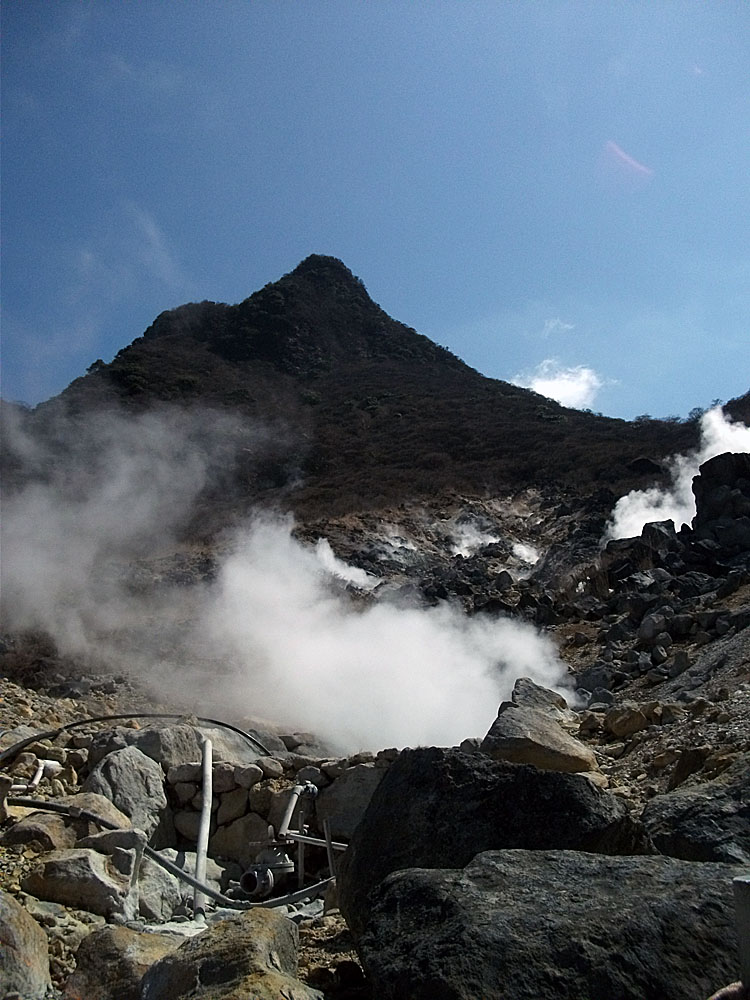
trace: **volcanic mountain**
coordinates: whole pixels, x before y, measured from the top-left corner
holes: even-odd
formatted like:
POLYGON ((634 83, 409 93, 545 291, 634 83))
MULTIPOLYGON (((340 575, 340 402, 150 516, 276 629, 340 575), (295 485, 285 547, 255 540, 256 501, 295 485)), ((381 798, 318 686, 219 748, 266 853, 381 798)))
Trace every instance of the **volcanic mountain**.
MULTIPOLYGON (((251 470, 238 461, 231 486, 222 478, 223 504, 254 503, 283 495, 286 507, 305 517, 331 515, 456 492, 476 496, 509 495, 533 486, 553 496, 598 494, 604 507, 624 491, 661 479, 663 458, 697 444, 697 422, 642 420, 633 423, 567 408, 532 391, 481 375, 444 348, 387 315, 369 296, 362 282, 334 257, 311 255, 288 274, 234 306, 207 301, 184 305, 160 314, 152 325, 109 363, 96 361, 58 397, 40 406, 28 420, 52 434, 61 414, 83 420, 104 408, 118 407, 134 413, 165 403, 188 409, 198 405, 240 414, 244 421, 264 424, 275 443, 251 470)), ((748 396, 728 408, 739 419, 750 412, 748 396)))
MULTIPOLYGON (((206 722, 244 734, 241 752, 225 743, 213 781, 210 857, 245 866, 248 843, 273 831, 279 796, 310 782, 355 818, 337 837, 354 837, 339 874, 342 904, 367 976, 358 968, 343 918, 322 917, 344 962, 333 973, 310 925, 301 969, 320 997, 430 996, 491 997, 509 981, 518 997, 583 996, 701 997, 736 974, 729 881, 750 858, 747 815, 750 744, 750 465, 746 428, 730 427, 715 410, 700 420, 617 420, 569 409, 525 389, 485 377, 433 342, 386 315, 340 260, 316 255, 236 306, 203 301, 166 312, 109 363, 97 361, 57 397, 29 411, 3 404, 3 628, 0 638, 0 851, 0 938, 28 940, 34 916, 48 929, 54 995, 145 996, 151 987, 101 978, 126 974, 124 961, 101 961, 112 927, 91 928, 86 908, 120 925, 134 900, 159 922, 190 911, 180 893, 134 875, 120 910, 109 906, 121 890, 92 893, 90 876, 48 877, 46 844, 73 874, 114 850, 120 874, 130 842, 106 833, 75 841, 61 817, 80 820, 79 793, 136 814, 130 795, 137 769, 149 805, 164 812, 153 832, 176 855, 193 848, 204 777, 197 731, 206 722), (682 521, 658 503, 660 491, 632 495, 646 515, 632 531, 604 533, 616 500, 636 488, 671 485, 674 469, 682 469, 682 521), (2 790, 36 785, 57 825, 3 812, 2 790), (717 427, 712 454, 689 455, 717 427), (542 882, 523 895, 540 857, 542 882), (551 937, 549 900, 563 931, 551 937), (496 887, 490 868, 509 862, 496 887), (498 974, 498 955, 513 963, 498 974)), ((192 997, 198 979, 210 990, 220 965, 220 995, 251 948, 233 936, 239 924, 222 919, 205 932, 209 958, 162 995, 192 997)), ((34 990, 0 978, 0 994, 50 997, 45 934, 37 926, 39 977, 34 990)), ((748 423, 750 395, 725 405, 723 414, 748 423)))

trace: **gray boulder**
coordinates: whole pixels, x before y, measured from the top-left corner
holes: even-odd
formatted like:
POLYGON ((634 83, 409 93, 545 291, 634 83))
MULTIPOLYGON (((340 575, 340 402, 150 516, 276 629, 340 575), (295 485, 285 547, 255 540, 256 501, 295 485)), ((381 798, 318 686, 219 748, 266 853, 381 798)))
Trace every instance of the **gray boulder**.
POLYGON ((16 993, 26 1000, 43 1000, 51 983, 50 979, 47 936, 42 928, 24 909, 14 897, 0 890, 0 941, 2 945, 0 965, 0 993, 3 997, 16 993))
POLYGON ((315 804, 318 825, 322 830, 325 819, 330 820, 332 837, 350 838, 364 815, 374 792, 385 774, 385 769, 370 763, 363 763, 347 769, 336 781, 319 791, 315 804))
POLYGON ((36 842, 45 850, 52 850, 69 848, 74 846, 77 838, 75 830, 63 815, 52 813, 36 811, 24 817, 4 831, 0 838, 0 842, 4 845, 20 845, 36 842))
POLYGON ((307 987, 297 980, 297 960, 298 932, 296 925, 277 912, 267 909, 255 909, 216 923, 153 965, 145 974, 142 983, 140 1000, 173 1000, 184 997, 193 1000, 228 1000, 241 997, 251 997, 255 1000, 277 1000, 284 996, 298 1000, 322 1000, 322 994, 307 987))
POLYGON ((468 754, 453 749, 427 748, 404 751, 384 774, 339 866, 339 901, 350 928, 359 932, 366 922, 369 892, 391 872, 409 868, 461 868, 482 851, 509 848, 581 850, 613 854, 644 851, 643 831, 630 817, 626 807, 619 798, 598 788, 584 776, 537 769, 531 766, 494 761, 484 755, 468 754))
POLYGON ((736 553, 750 549, 750 455, 743 453, 724 453, 711 459, 700 466, 699 475, 693 479, 692 489, 696 499, 696 515, 692 521, 696 538, 715 542, 728 553, 736 553))
POLYGON ((750 865, 750 754, 744 754, 714 780, 693 785, 685 785, 651 799, 645 807, 642 818, 645 826, 658 850, 667 855, 691 861, 714 861, 750 865))
POLYGON ((374 891, 369 924, 357 945, 378 1000, 508 1000, 703 1000, 719 985, 737 978, 737 939, 734 925, 731 881, 742 869, 728 866, 692 864, 665 858, 619 858, 564 851, 504 851, 481 854, 463 870, 410 870, 394 873, 374 891))
POLYGON ((149 837, 157 827, 167 807, 167 801, 163 785, 164 775, 159 764, 134 746, 128 746, 109 754, 97 764, 82 787, 85 792, 94 792, 106 797, 149 837))
MULTIPOLYGON (((213 748, 213 760, 218 761, 227 761, 240 765, 247 765, 252 763, 260 756, 264 756, 265 752, 239 734, 222 727, 211 728, 205 725, 201 725, 200 730, 203 735, 211 739, 213 748)), ((255 734, 259 736, 259 740, 268 751, 286 753, 286 748, 281 739, 266 733, 255 734)))
POLYGON ((129 746, 136 747, 147 756, 161 765, 165 772, 173 766, 201 759, 202 737, 193 726, 186 724, 178 724, 160 728, 134 729, 126 727, 117 727, 96 735, 89 749, 89 765, 94 766, 111 753, 129 746))
POLYGON ((140 983, 146 971, 159 960, 177 948, 184 939, 176 935, 143 933, 121 926, 108 925, 92 932, 80 945, 76 954, 76 968, 66 983, 65 1000, 79 1000, 90 997, 99 1000, 140 1000, 141 994, 140 983))
POLYGON ((147 920, 159 922, 168 921, 182 901, 182 890, 180 881, 159 864, 147 857, 143 857, 139 867, 138 878, 139 915, 147 920))
POLYGON ((249 813, 226 826, 218 828, 209 841, 209 852, 211 856, 237 862, 244 867, 254 862, 257 853, 269 841, 269 825, 266 819, 255 813, 249 813))
POLYGON ((511 697, 512 704, 518 707, 533 708, 544 711, 562 724, 569 724, 573 727, 577 722, 577 714, 569 708, 568 703, 562 695, 538 684, 528 677, 520 677, 515 681, 511 697))
POLYGON ((41 856, 37 865, 22 881, 22 889, 36 897, 92 912, 110 918, 117 915, 127 919, 134 919, 137 915, 137 891, 131 885, 136 868, 136 851, 120 849, 107 857, 90 848, 76 848, 68 851, 54 851, 41 856))
POLYGON ((497 760, 534 765, 539 768, 567 772, 584 772, 598 770, 598 764, 594 752, 579 740, 568 734, 556 719, 544 709, 504 703, 501 707, 498 715, 480 746, 480 751, 497 760))

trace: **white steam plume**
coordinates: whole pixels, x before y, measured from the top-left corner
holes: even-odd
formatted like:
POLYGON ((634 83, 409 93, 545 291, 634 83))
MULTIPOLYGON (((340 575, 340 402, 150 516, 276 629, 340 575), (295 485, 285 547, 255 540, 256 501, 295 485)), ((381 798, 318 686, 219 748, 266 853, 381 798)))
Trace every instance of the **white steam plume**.
MULTIPOLYGON (((20 491, 4 490, 2 528, 2 616, 5 627, 45 630, 53 636, 63 652, 105 656, 105 634, 143 617, 144 612, 125 582, 123 571, 131 559, 166 554, 173 546, 175 535, 194 511, 196 499, 209 478, 231 464, 238 449, 262 451, 268 441, 268 432, 258 428, 249 429, 235 418, 222 413, 168 408, 136 416, 106 411, 81 421, 58 419, 53 440, 13 427, 13 412, 3 413, 5 444, 35 476, 20 491)), ((154 611, 153 600, 146 607, 154 611)))
POLYGON ((563 406, 575 408, 586 408, 591 406, 599 392, 606 383, 605 379, 590 367, 582 365, 565 367, 557 359, 549 358, 542 361, 532 373, 519 373, 511 380, 512 384, 531 389, 539 394, 557 401, 563 406))
POLYGON ((469 617, 456 607, 445 605, 430 609, 405 608, 378 602, 359 610, 329 587, 324 570, 314 554, 292 539, 289 524, 259 522, 239 538, 234 552, 224 563, 217 588, 212 593, 202 630, 210 635, 223 663, 232 665, 231 673, 222 682, 235 705, 241 697, 265 715, 326 734, 342 748, 415 745, 427 743, 452 744, 468 736, 484 734, 494 718, 499 701, 510 693, 514 679, 525 674, 550 687, 564 684, 564 669, 551 642, 526 625, 499 618, 469 617))
POLYGON ((533 565, 537 563, 541 557, 540 551, 530 544, 515 542, 512 547, 513 554, 518 558, 526 563, 533 565))
POLYGON ((614 508, 605 536, 605 540, 638 537, 646 523, 672 519, 678 529, 684 523, 689 524, 695 514, 695 500, 692 490, 692 480, 698 473, 699 466, 710 459, 725 452, 745 453, 750 452, 750 428, 741 423, 733 423, 725 418, 721 407, 717 407, 704 414, 701 420, 701 443, 698 450, 684 455, 677 455, 670 461, 672 485, 666 491, 655 487, 642 491, 632 491, 618 501, 614 508))
POLYGON ((370 590, 377 586, 380 580, 363 570, 349 565, 335 555, 328 540, 324 538, 319 538, 316 543, 316 554, 323 568, 332 576, 364 590, 370 590))
POLYGON ((453 535, 451 550, 453 555, 460 555, 467 558, 484 547, 499 541, 499 536, 495 534, 481 529, 478 525, 471 523, 463 523, 456 526, 453 535))
POLYGON ((52 471, 5 500, 3 512, 3 616, 6 629, 39 628, 51 633, 62 652, 143 676, 182 707, 204 714, 207 708, 235 720, 264 717, 282 726, 314 731, 343 750, 391 745, 453 744, 466 737, 484 735, 517 676, 526 675, 549 687, 565 688, 566 671, 551 642, 528 625, 488 616, 467 617, 459 607, 405 608, 384 601, 354 604, 336 581, 370 585, 371 577, 335 558, 326 542, 307 548, 292 537, 290 520, 257 519, 231 539, 213 583, 152 586, 155 569, 143 570, 148 586, 133 587, 133 558, 148 568, 148 558, 175 553, 175 532, 186 521, 203 486, 240 449, 264 450, 268 435, 222 416, 173 411, 154 416, 104 417, 73 429, 78 437, 52 471))

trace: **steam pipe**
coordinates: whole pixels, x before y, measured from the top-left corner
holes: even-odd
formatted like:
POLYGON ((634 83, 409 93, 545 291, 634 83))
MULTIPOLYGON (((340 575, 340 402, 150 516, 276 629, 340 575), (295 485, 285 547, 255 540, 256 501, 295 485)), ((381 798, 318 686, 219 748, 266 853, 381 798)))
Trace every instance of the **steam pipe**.
MULTIPOLYGON (((289 894, 260 902, 235 900, 222 894, 183 870, 146 844, 144 854, 180 880, 202 891, 207 896, 227 908, 245 910, 259 907, 272 908, 295 903, 307 898, 314 898, 322 894, 327 886, 333 882, 333 878, 327 878, 303 889, 289 894)), ((120 829, 117 825, 89 811, 59 803, 14 796, 7 799, 9 805, 27 807, 85 819, 109 830, 120 829)))
MULTIPOLYGON (((206 862, 210 829, 212 798, 212 743, 210 739, 204 738, 202 746, 202 804, 196 853, 195 876, 200 883, 205 883, 206 862)), ((201 890, 194 888, 193 901, 193 908, 194 918, 200 917, 205 920, 205 896, 201 890)))
MULTIPOLYGON (((328 840, 292 831, 287 834, 287 838, 292 840, 300 844, 304 844, 321 847, 328 847, 328 840)), ((343 851, 347 849, 348 845, 340 842, 331 841, 331 846, 334 850, 343 851)))
POLYGON ((299 799, 303 794, 314 796, 317 794, 317 787, 310 782, 303 784, 298 784, 293 787, 282 819, 277 832, 277 839, 282 840, 287 838, 289 834, 289 826, 296 806, 299 799))
POLYGON ((325 842, 326 843, 327 857, 329 868, 329 872, 331 876, 335 876, 334 844, 332 840, 330 819, 326 818, 323 823, 325 842))
POLYGON ((9 790, 12 793, 26 793, 35 790, 38 786, 43 776, 47 777, 51 777, 57 774, 62 770, 62 766, 59 762, 46 759, 39 759, 37 765, 35 773, 31 780, 27 783, 23 783, 13 784, 9 790))
MULTIPOLYGON (((302 888, 304 884, 305 874, 305 841, 297 841, 298 846, 297 857, 298 888, 302 888)), ((305 816, 304 811, 301 807, 298 818, 298 824, 300 833, 305 830, 305 816)))

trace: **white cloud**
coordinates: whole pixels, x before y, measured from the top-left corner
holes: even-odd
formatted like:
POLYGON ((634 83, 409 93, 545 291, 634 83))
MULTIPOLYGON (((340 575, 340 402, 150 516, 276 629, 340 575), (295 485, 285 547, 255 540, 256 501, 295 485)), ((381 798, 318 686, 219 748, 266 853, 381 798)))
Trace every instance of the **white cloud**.
POLYGON ((558 317, 550 318, 545 321, 542 336, 546 338, 551 335, 562 334, 566 334, 575 329, 575 325, 563 321, 558 317))
POLYGON ((600 390, 605 385, 605 380, 591 368, 582 365, 569 367, 565 367, 555 359, 544 359, 533 372, 525 374, 519 373, 511 380, 513 384, 530 389, 542 395, 555 400, 563 405, 575 408, 586 408, 591 406, 600 390))

